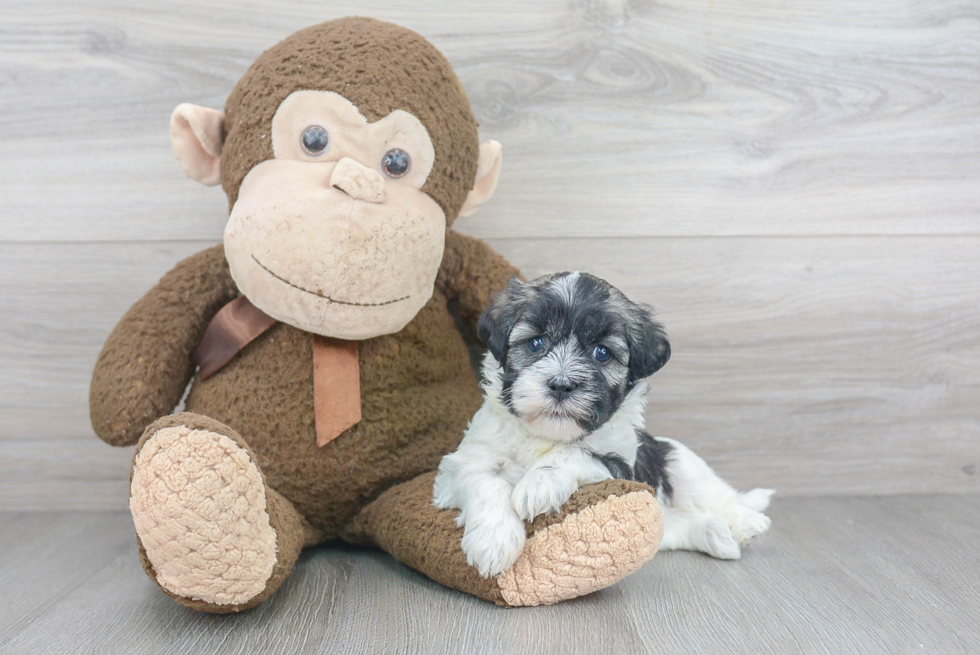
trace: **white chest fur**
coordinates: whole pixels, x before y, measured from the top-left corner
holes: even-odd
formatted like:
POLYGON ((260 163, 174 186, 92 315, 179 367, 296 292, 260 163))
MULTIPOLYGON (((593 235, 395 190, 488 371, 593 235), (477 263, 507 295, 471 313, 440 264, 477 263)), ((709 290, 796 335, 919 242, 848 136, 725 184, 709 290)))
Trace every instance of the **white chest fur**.
POLYGON ((632 466, 636 459, 638 444, 637 430, 642 429, 647 385, 641 382, 631 389, 620 408, 598 429, 584 437, 566 442, 544 438, 508 410, 501 401, 502 389, 501 370, 489 353, 484 363, 484 403, 474 416, 457 451, 443 458, 434 485, 434 503, 437 507, 460 509, 458 524, 465 526, 463 546, 471 563, 487 575, 502 571, 513 562, 523 543, 524 535, 523 523, 542 513, 557 511, 580 486, 612 477, 598 456, 616 455, 632 466))

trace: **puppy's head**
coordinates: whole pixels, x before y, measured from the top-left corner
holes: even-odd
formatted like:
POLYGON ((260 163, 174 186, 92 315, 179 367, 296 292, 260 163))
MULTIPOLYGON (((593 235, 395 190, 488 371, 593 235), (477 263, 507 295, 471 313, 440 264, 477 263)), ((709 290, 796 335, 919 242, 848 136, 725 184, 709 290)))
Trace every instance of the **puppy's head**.
POLYGON ((669 359, 670 347, 661 325, 654 321, 650 308, 630 302, 620 291, 595 276, 574 272, 547 276, 525 283, 514 279, 480 318, 478 333, 499 366, 501 402, 540 436, 559 441, 572 441, 593 432, 614 414, 633 385, 660 369, 669 359))

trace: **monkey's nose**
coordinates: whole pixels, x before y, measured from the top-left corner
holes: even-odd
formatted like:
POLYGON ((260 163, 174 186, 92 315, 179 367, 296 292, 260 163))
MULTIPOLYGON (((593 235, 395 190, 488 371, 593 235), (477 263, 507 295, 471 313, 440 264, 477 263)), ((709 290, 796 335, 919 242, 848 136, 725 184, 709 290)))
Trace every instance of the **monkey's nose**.
POLYGON ((383 203, 386 198, 385 181, 381 174, 364 166, 353 159, 345 157, 338 161, 329 179, 330 186, 346 193, 355 199, 375 203, 383 203))

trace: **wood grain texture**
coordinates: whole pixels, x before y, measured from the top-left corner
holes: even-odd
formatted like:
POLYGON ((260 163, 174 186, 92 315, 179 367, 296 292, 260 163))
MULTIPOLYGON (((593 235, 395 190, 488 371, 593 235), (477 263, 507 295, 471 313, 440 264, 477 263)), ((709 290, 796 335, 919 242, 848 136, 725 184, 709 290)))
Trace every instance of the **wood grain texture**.
POLYGON ((300 27, 347 14, 368 14, 406 25, 430 37, 456 65, 486 137, 503 142, 506 162, 497 200, 467 227, 479 236, 870 234, 979 233, 980 123, 980 8, 973 0, 919 1, 806 0, 788 5, 767 0, 632 2, 625 0, 559 0, 488 3, 442 0, 420 7, 409 0, 374 2, 208 2, 100 0, 83 3, 46 0, 4 4, 0 43, 0 212, 5 240, 220 239, 225 203, 220 191, 195 187, 171 161, 166 127, 171 110, 182 101, 218 107, 257 54, 300 27))
MULTIPOLYGON (((632 298, 655 305, 673 344, 673 360, 651 380, 648 429, 686 442, 736 486, 773 486, 786 495, 980 491, 980 424, 975 398, 980 397, 980 257, 980 237, 897 238, 893 237, 808 238, 755 238, 490 240, 491 244, 532 277, 550 271, 585 268, 621 287, 632 298)), ((125 486, 132 449, 112 449, 93 437, 86 412, 89 375, 101 345, 117 318, 175 262, 210 243, 0 244, 0 286, 14 289, 17 272, 32 266, 44 273, 24 291, 0 297, 0 314, 9 317, 0 327, 0 355, 7 364, 0 375, 0 508, 126 508, 125 486)))
POLYGON ((577 268, 608 278, 634 298, 657 306, 674 342, 674 361, 652 381, 650 429, 686 441, 735 484, 777 486, 784 495, 980 491, 980 184, 980 7, 971 0, 804 1, 787 5, 765 0, 630 2, 626 0, 453 1, 338 2, 124 1, 0 1, 0 443, 0 509, 125 508, 129 450, 113 450, 94 439, 87 416, 87 386, 98 349, 117 320, 174 262, 220 239, 227 210, 221 190, 202 188, 183 176, 170 154, 166 122, 174 105, 186 101, 218 107, 256 54, 300 27, 346 14, 366 14, 404 24, 428 36, 454 63, 481 122, 482 137, 503 141, 506 161, 496 197, 480 214, 457 224, 461 231, 482 236, 530 275, 577 268))
POLYGON ((650 432, 683 440, 736 487, 773 486, 789 494, 847 494, 952 491, 980 491, 980 375, 980 268, 980 240, 975 237, 837 238, 662 239, 554 240, 554 248, 510 240, 495 245, 531 276, 551 270, 586 269, 620 287, 631 298, 654 305, 672 342, 672 360, 652 380, 647 426, 650 432))
POLYGON ((133 555, 134 531, 131 519, 125 514, 101 512, 71 513, 52 513, 42 518, 36 515, 7 513, 0 518, 0 589, 4 589, 0 612, 0 651, 4 651, 4 644, 29 625, 34 617, 44 612, 122 554, 133 555))
POLYGON ((175 604, 154 586, 140 569, 131 535, 131 519, 124 513, 6 515, 22 536, 15 540, 0 540, 0 583, 28 587, 27 597, 0 608, 0 653, 39 655, 70 652, 187 653, 477 653, 481 654, 688 653, 976 653, 980 647, 980 552, 977 548, 980 496, 777 499, 769 512, 774 520, 772 531, 748 547, 741 561, 725 562, 692 553, 661 553, 637 573, 605 591, 555 606, 507 610, 441 587, 379 552, 327 546, 303 553, 292 576, 268 603, 238 616, 201 615, 175 604), (102 544, 104 550, 40 559, 65 532, 81 544, 102 544), (130 532, 128 546, 119 547, 121 533, 130 532))

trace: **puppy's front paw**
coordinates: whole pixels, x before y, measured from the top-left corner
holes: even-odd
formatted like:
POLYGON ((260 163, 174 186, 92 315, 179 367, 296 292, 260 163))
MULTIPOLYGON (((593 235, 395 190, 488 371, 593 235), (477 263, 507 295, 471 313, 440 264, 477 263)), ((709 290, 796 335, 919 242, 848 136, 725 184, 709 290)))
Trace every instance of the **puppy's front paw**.
POLYGON ((462 541, 462 548, 467 557, 467 562, 478 570, 482 576, 488 578, 498 575, 511 567, 523 549, 525 538, 525 529, 523 523, 514 515, 508 512, 507 516, 500 516, 495 519, 485 520, 474 526, 467 525, 462 541))
POLYGON ((530 521, 540 514, 555 512, 561 508, 576 489, 574 482, 566 477, 555 473, 555 469, 549 468, 540 468, 529 471, 514 488, 511 498, 512 506, 519 517, 526 521, 530 521))

